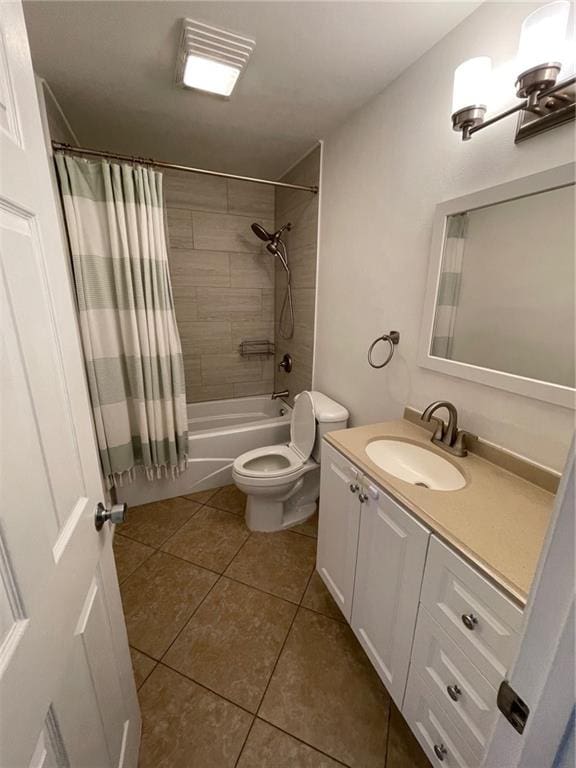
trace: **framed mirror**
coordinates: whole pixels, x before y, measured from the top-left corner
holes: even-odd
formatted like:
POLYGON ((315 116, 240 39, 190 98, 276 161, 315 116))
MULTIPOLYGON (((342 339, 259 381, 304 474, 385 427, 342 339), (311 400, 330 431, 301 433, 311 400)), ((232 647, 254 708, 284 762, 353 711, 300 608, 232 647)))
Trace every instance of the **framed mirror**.
POLYGON ((575 165, 569 164, 437 205, 435 216, 431 258, 418 359, 419 365, 444 373, 571 408, 575 407, 576 292, 574 216, 575 206, 575 165))

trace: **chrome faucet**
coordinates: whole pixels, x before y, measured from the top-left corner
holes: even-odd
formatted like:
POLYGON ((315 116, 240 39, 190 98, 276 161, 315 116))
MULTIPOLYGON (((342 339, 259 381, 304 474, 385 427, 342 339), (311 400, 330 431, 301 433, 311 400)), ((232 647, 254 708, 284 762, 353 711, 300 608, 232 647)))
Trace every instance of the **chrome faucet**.
POLYGON ((453 404, 447 401, 436 401, 427 406, 420 419, 425 422, 430 422, 435 411, 442 407, 446 408, 449 415, 447 424, 437 417, 434 420, 436 424, 436 428, 431 439, 432 442, 453 455, 462 457, 467 456, 466 437, 470 434, 457 428, 457 409, 453 404))
POLYGON ((289 396, 289 390, 286 390, 278 392, 273 392, 271 396, 272 401, 273 400, 281 398, 288 398, 289 396))

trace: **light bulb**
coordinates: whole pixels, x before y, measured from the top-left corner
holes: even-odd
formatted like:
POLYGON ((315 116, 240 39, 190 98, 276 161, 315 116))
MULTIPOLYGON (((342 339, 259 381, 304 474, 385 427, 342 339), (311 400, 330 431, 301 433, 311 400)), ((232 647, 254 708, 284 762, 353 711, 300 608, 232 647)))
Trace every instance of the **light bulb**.
POLYGON ((475 106, 487 107, 491 69, 491 61, 489 57, 482 56, 470 59, 458 66, 454 74, 452 114, 464 109, 475 106))
POLYGON ((549 63, 561 63, 563 53, 570 6, 569 0, 557 0, 538 9, 530 14, 523 22, 517 59, 517 72, 523 73, 530 69, 549 63))

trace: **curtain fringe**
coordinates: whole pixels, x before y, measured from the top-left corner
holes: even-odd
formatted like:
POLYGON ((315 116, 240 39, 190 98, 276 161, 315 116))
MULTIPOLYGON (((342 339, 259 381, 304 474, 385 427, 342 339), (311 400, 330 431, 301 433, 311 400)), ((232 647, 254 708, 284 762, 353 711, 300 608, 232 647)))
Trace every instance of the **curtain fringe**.
MULTIPOLYGON (((143 467, 147 480, 152 481, 159 480, 163 478, 175 480, 180 477, 182 473, 186 472, 188 466, 187 455, 185 455, 176 466, 168 463, 143 467)), ((113 487, 123 487, 124 483, 133 483, 136 478, 136 472, 138 468, 136 465, 122 472, 113 472, 106 477, 109 491, 113 487)))

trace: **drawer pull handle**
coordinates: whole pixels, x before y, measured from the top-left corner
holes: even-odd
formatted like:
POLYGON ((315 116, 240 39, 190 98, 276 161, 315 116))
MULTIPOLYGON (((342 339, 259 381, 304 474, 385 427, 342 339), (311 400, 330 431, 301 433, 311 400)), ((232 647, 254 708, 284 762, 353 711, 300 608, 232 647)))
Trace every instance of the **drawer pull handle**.
POLYGON ((461 617, 462 621, 467 629, 473 631, 478 623, 478 619, 474 614, 470 613, 471 614, 463 614, 461 617))
POLYGON ((447 686, 447 690, 448 694, 453 701, 457 702, 461 696, 462 692, 458 685, 454 684, 456 685, 451 685, 447 686))
POLYGON ((440 744, 441 745, 434 745, 434 750, 435 754, 439 761, 444 761, 444 758, 446 754, 447 756, 447 751, 444 745, 440 744))
POLYGON ((357 493, 359 489, 359 485, 357 483, 354 483, 350 484, 349 488, 352 493, 357 493))

